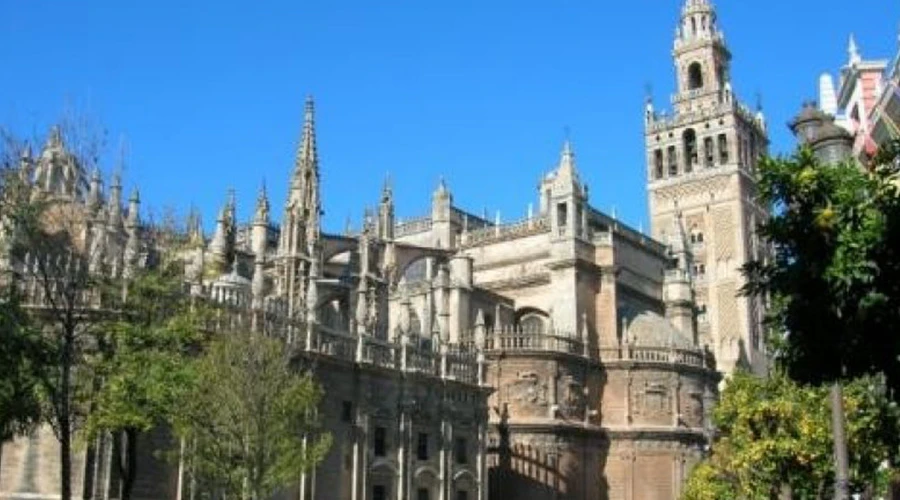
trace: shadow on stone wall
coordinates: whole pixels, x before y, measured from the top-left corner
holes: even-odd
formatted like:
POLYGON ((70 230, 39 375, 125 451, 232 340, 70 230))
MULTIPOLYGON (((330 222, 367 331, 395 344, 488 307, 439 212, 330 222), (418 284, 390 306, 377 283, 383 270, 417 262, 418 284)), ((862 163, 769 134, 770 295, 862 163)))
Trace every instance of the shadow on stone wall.
POLYGON ((570 446, 566 453, 558 454, 554 450, 515 442, 508 424, 508 415, 505 411, 497 428, 497 440, 487 449, 488 461, 488 498, 492 500, 512 499, 533 500, 574 500, 607 498, 607 483, 602 472, 609 443, 592 444, 586 439, 576 439, 574 449, 570 446))

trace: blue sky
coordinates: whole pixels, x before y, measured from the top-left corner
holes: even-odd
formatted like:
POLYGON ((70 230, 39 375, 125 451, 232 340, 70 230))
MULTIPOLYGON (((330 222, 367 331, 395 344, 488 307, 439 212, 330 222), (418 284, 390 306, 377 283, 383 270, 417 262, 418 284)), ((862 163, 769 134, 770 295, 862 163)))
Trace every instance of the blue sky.
MULTIPOLYGON (((357 226, 364 206, 376 203, 384 175, 391 173, 400 218, 424 213, 439 178, 444 175, 458 205, 477 213, 500 211, 504 221, 522 218, 535 198, 538 178, 555 164, 568 128, 582 177, 590 186, 592 204, 636 226, 646 221, 641 103, 649 83, 658 107, 667 103, 674 84, 671 46, 682 0, 580 1, 382 1, 150 2, 3 0, 0 18, 0 58, 5 70, 0 82, 0 123, 24 134, 41 133, 69 107, 105 124, 109 131, 108 157, 113 158, 121 136, 128 142, 126 183, 140 185, 145 208, 175 207, 184 212, 192 203, 202 209, 208 230, 229 186, 237 190, 241 218, 250 217, 259 184, 265 178, 275 213, 279 217, 301 125, 304 95, 316 97, 326 230, 340 230, 349 215, 357 226)), ((720 0, 717 4, 720 26, 734 55, 732 76, 737 94, 752 105, 761 93, 774 152, 788 151, 792 142, 785 125, 804 99, 815 97, 817 77, 824 70, 835 72, 846 60, 847 35, 854 31, 864 58, 887 58, 896 53, 900 3, 893 0, 720 0)))

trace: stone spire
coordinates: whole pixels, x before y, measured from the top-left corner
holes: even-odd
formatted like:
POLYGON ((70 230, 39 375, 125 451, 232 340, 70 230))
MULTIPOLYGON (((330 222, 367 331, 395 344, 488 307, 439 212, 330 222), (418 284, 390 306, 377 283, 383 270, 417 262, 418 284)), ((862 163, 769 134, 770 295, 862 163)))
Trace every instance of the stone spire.
POLYGON ((265 182, 263 181, 258 194, 254 220, 254 224, 268 224, 269 218, 270 205, 268 200, 265 182))
POLYGON ((298 219, 295 223, 302 222, 305 226, 305 235, 307 244, 314 244, 319 240, 321 207, 319 189, 319 166, 316 142, 314 103, 312 96, 308 96, 305 103, 303 127, 295 162, 287 204, 291 208, 298 219))
POLYGON ((378 222, 379 238, 389 240, 393 239, 394 235, 394 205, 392 189, 389 176, 385 178, 382 190, 378 213, 379 220, 378 222))
POLYGON ((221 271, 225 271, 230 262, 234 248, 233 214, 235 209, 233 191, 231 191, 228 199, 220 210, 217 218, 215 231, 210 246, 210 251, 216 264, 221 271))
POLYGON ((191 245, 202 245, 204 239, 202 227, 202 220, 200 212, 196 208, 192 206, 188 214, 186 224, 186 229, 191 245))
POLYGON ((127 217, 126 226, 129 230, 138 226, 139 222, 139 208, 140 200, 138 188, 134 188, 129 199, 129 207, 127 217))
POLYGON ((861 57, 855 38, 854 34, 851 33, 849 37, 848 46, 848 65, 852 66, 857 64, 861 62, 861 57))
POLYGON ((564 141, 559 166, 559 171, 571 174, 575 174, 575 157, 571 143, 568 139, 564 141))
POLYGON ((129 205, 126 224, 126 230, 128 235, 123 257, 125 278, 133 277, 137 266, 140 249, 139 232, 139 206, 140 202, 138 189, 135 187, 129 199, 129 205))
POLYGON ((122 200, 121 196, 122 190, 121 175, 118 171, 113 174, 113 176, 110 188, 110 195, 108 205, 108 224, 111 229, 115 230, 123 227, 122 205, 122 200))
POLYGON ((255 260, 260 262, 264 261, 267 244, 269 220, 269 203, 266 191, 265 183, 263 181, 258 195, 256 207, 251 233, 251 247, 255 256, 255 260))
POLYGON ((92 173, 88 194, 86 200, 86 204, 90 212, 95 215, 101 206, 102 204, 102 182, 99 169, 95 168, 92 173))

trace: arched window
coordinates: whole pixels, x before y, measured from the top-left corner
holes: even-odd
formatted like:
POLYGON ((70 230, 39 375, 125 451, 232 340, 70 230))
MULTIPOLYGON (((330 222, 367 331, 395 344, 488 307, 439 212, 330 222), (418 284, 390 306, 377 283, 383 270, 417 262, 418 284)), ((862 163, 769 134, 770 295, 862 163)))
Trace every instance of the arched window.
POLYGON ((545 322, 543 318, 535 314, 531 314, 524 317, 520 320, 520 326, 523 333, 530 334, 540 334, 545 332, 545 322))
POLYGON ((663 153, 661 149, 656 149, 654 153, 654 179, 657 180, 663 178, 663 153))
POLYGON ((714 166, 714 160, 715 162, 714 154, 714 150, 713 141, 712 137, 704 137, 704 164, 706 167, 710 167, 714 166))
POLYGON ((671 178, 678 175, 678 170, 676 150, 676 146, 669 146, 667 149, 668 170, 668 174, 671 178))
POLYGON ((685 172, 687 173, 692 171, 693 166, 698 164, 698 157, 696 132, 693 129, 689 128, 683 132, 683 140, 685 163, 685 172))
POLYGON ((718 139, 718 147, 720 160, 720 164, 723 165, 728 163, 729 159, 728 142, 726 134, 719 134, 718 139))
POLYGON ((693 62, 688 68, 688 80, 689 90, 693 90, 702 88, 703 84, 703 74, 701 64, 698 62, 693 62))

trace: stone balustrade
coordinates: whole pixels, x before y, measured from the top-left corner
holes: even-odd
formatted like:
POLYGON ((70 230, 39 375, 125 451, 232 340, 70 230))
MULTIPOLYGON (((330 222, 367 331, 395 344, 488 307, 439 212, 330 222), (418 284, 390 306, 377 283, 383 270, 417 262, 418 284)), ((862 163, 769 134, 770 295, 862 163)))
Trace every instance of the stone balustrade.
POLYGON ((489 226, 465 232, 462 237, 462 246, 473 246, 500 241, 519 238, 549 231, 550 227, 549 217, 545 215, 539 215, 526 218, 512 223, 489 226))
POLYGON ((414 218, 395 224, 394 229, 394 234, 395 238, 426 232, 431 230, 433 223, 431 216, 426 215, 414 218))
POLYGON ((699 368, 714 368, 712 353, 699 349, 686 349, 671 347, 650 347, 624 345, 613 347, 600 347, 599 352, 600 360, 605 363, 624 361, 633 362, 673 364, 691 366, 699 368))

